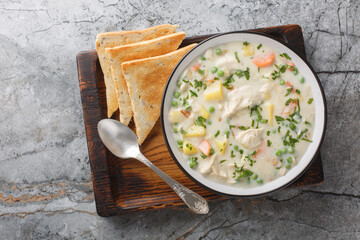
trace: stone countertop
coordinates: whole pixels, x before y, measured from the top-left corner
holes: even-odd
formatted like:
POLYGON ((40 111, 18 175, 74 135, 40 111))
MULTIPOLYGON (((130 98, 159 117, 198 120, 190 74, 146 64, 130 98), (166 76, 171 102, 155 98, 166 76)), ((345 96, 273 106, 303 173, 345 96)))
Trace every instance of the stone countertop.
POLYGON ((39 1, 1 0, 0 5, 0 133, 0 232, 3 239, 36 239, 40 238, 57 239, 226 239, 360 239, 360 180, 359 176, 360 166, 360 57, 360 1, 295 1, 275 0, 255 2, 251 1, 177 1, 142 0, 52 1, 47 0, 39 1), (106 218, 99 217, 96 212, 82 114, 75 57, 78 52, 94 48, 95 37, 99 32, 145 28, 165 23, 179 24, 188 36, 288 24, 298 24, 302 27, 308 59, 318 74, 324 87, 328 105, 328 128, 322 151, 325 178, 323 185, 281 190, 266 197, 251 199, 233 199, 211 204, 211 212, 205 216, 196 216, 184 208, 125 214, 121 216, 106 218))

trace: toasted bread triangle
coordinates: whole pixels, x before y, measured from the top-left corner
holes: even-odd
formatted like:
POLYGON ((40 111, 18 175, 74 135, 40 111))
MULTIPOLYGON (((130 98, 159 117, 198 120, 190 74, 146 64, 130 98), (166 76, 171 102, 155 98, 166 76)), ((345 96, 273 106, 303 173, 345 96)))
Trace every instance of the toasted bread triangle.
POLYGON ((100 63, 104 76, 104 80, 106 88, 107 111, 108 117, 111 117, 113 113, 117 110, 118 106, 118 101, 116 95, 114 83, 111 73, 111 67, 109 61, 106 57, 105 48, 118 46, 137 42, 151 39, 155 38, 175 32, 178 26, 176 25, 165 24, 165 25, 156 26, 154 27, 138 31, 110 32, 97 35, 96 43, 96 47, 99 58, 100 63))
POLYGON ((164 88, 169 77, 173 69, 179 61, 189 50, 193 48, 196 44, 192 44, 170 53, 160 56, 137 60, 122 63, 121 67, 128 87, 136 128, 136 134, 141 145, 155 124, 160 115, 160 106, 164 88))
POLYGON ((130 121, 133 114, 132 112, 131 101, 128 92, 128 90, 124 76, 122 72, 121 65, 123 62, 152 57, 165 54, 173 51, 177 49, 185 37, 184 31, 175 33, 163 36, 153 39, 139 42, 140 43, 129 44, 112 48, 106 48, 105 52, 107 57, 110 61, 111 67, 112 77, 115 82, 115 85, 120 113, 120 120, 123 124, 128 125, 130 121))

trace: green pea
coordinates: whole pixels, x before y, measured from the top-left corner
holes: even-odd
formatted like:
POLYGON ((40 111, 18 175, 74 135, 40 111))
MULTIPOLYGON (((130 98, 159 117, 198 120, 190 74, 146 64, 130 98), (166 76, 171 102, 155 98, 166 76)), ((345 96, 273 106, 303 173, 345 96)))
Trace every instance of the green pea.
POLYGON ((286 82, 282 79, 280 82, 280 85, 284 85, 285 83, 286 82))
POLYGON ((189 160, 189 162, 188 163, 190 168, 194 168, 197 164, 197 162, 193 160, 189 160))
POLYGON ((209 107, 209 112, 211 113, 215 111, 215 108, 212 106, 209 107))
POLYGON ((288 157, 287 160, 288 163, 292 163, 293 161, 292 157, 288 157))
POLYGON ((301 82, 299 83, 304 83, 305 81, 304 77, 300 77, 299 81, 301 82))
POLYGON ((289 127, 291 130, 295 130, 296 127, 294 123, 290 123, 289 126, 289 127))
POLYGON ((263 182, 263 180, 262 179, 258 179, 257 182, 258 184, 262 184, 263 182))
POLYGON ((295 151, 296 150, 292 147, 291 146, 288 150, 289 153, 294 153, 295 151))
POLYGON ((219 70, 217 73, 217 74, 219 77, 223 77, 225 73, 224 72, 223 70, 219 70))
POLYGON ((211 73, 215 74, 218 70, 218 68, 216 67, 212 67, 211 69, 211 73))
POLYGON ((175 98, 179 98, 181 94, 179 93, 181 92, 175 92, 174 95, 175 98))
POLYGON ((254 181, 255 180, 259 177, 258 176, 256 173, 253 177, 254 181))
POLYGON ((287 152, 287 148, 283 148, 282 151, 282 153, 286 154, 287 152))
POLYGON ((218 48, 218 49, 215 50, 216 55, 221 55, 222 54, 222 50, 218 48))
POLYGON ((172 104, 175 108, 178 104, 178 102, 174 100, 173 99, 172 104))
POLYGON ((174 133, 178 133, 178 129, 176 128, 174 128, 174 133))
POLYGON ((291 167, 290 163, 289 165, 288 163, 286 166, 287 169, 290 169, 291 167))
POLYGON ((203 55, 201 58, 202 61, 205 61, 206 59, 203 55))
POLYGON ((281 156, 282 155, 282 151, 280 150, 279 149, 276 153, 276 156, 281 156))

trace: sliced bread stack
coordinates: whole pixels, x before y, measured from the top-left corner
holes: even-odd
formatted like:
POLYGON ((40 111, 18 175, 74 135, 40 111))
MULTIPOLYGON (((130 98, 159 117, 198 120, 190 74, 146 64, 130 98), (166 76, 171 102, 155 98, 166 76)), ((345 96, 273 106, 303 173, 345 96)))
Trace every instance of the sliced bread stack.
POLYGON ((142 144, 160 116, 160 111, 161 99, 165 85, 173 69, 178 62, 195 44, 179 49, 178 48, 185 36, 185 32, 180 32, 174 33, 177 27, 173 25, 163 25, 151 28, 140 31, 133 31, 113 33, 103 33, 98 35, 96 42, 97 50, 100 62, 104 75, 108 113, 109 118, 119 107, 120 117, 120 121, 127 126, 133 115, 136 128, 136 133, 140 144, 142 144))

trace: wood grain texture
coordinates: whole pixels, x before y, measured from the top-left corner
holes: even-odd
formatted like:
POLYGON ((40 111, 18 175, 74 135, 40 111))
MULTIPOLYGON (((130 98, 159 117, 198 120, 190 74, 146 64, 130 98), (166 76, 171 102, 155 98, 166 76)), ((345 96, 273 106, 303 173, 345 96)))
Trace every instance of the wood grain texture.
MULTIPOLYGON (((102 143, 97 132, 97 124, 101 119, 106 118, 107 109, 103 76, 95 49, 78 53, 77 60, 80 89, 89 155, 91 167, 93 184, 97 211, 100 216, 106 216, 119 215, 124 212, 139 211, 184 205, 179 197, 154 173, 141 163, 133 159, 119 159, 110 153, 102 143)), ((141 147, 141 150, 147 158, 172 178, 211 201, 226 198, 207 190, 191 181, 177 166, 167 150, 161 131, 160 121, 159 120, 141 147)), ((262 32, 273 36, 282 41, 286 42, 300 54, 306 57, 301 27, 296 25, 281 26, 250 30, 256 32, 262 32)), ((296 187, 323 183, 323 172, 320 152, 308 170, 289 187, 296 187)), ((199 42, 215 34, 201 36, 189 37, 184 40, 181 46, 199 42)), ((133 121, 129 125, 134 128, 133 121)), ((117 112, 112 116, 119 116, 117 112)))

